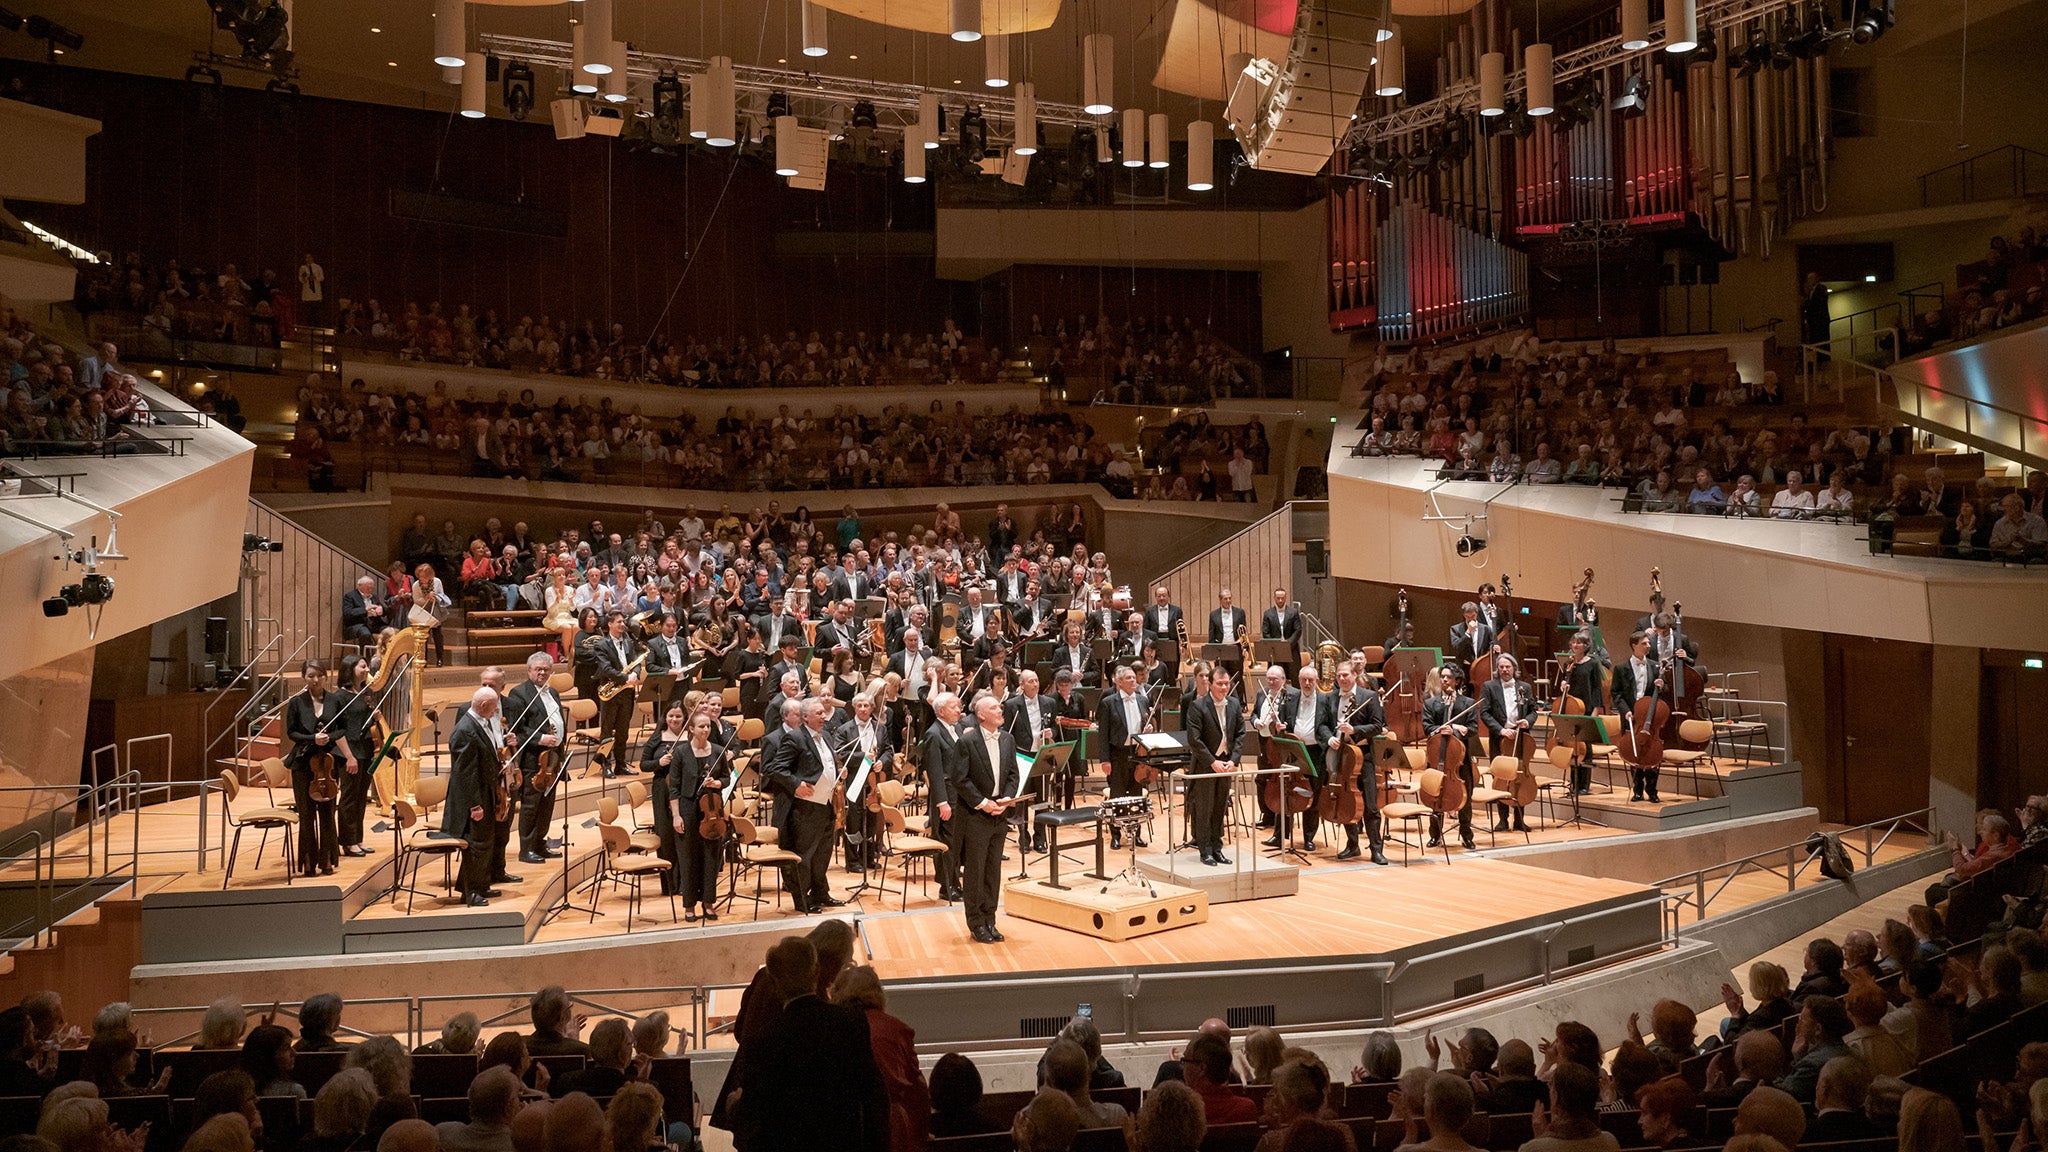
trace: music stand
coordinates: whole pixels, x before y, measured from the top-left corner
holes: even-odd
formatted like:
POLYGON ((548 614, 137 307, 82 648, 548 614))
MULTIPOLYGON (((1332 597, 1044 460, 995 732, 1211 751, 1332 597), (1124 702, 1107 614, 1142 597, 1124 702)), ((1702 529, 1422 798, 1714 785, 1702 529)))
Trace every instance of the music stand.
POLYGON ((1199 658, 1213 665, 1219 664, 1240 665, 1243 659, 1243 647, 1239 644, 1212 643, 1201 645, 1198 649, 1199 658))
MULTIPOLYGON (((1603 718, 1598 716, 1552 713, 1550 717, 1553 743, 1561 740, 1574 743, 1610 743, 1603 718)), ((1605 827, 1601 822, 1585 818, 1582 813, 1580 797, 1568 778, 1565 783, 1572 800, 1572 816, 1562 824, 1567 827, 1589 825, 1605 827)))
POLYGON ((850 868, 853 849, 850 832, 857 811, 860 824, 859 840, 862 868, 858 882, 848 892, 848 898, 857 901, 860 893, 875 887, 887 895, 886 883, 869 884, 869 875, 880 869, 869 869, 865 858, 870 839, 875 834, 862 799, 875 763, 871 758, 863 754, 857 767, 846 783, 846 819, 848 827, 839 837, 843 863, 850 868))
POLYGON ((885 601, 878 598, 863 598, 851 601, 855 619, 865 622, 880 616, 885 612, 885 601))
MULTIPOLYGON (((1292 768, 1298 771, 1305 786, 1314 779, 1313 760, 1308 750, 1298 739, 1288 736, 1261 737, 1270 744, 1277 768, 1292 768)), ((1293 834, 1294 822, 1285 810, 1285 798, 1283 794, 1281 809, 1275 812, 1275 819, 1286 831, 1282 844, 1274 853, 1274 859, 1283 861, 1289 856, 1298 856, 1307 863, 1307 854, 1296 848, 1293 834)), ((1318 799, 1311 786, 1310 807, 1314 806, 1318 799)))
POLYGON ((1298 647, 1291 641, 1275 638, 1263 638, 1255 641, 1252 647, 1252 656, 1254 660, 1270 665, 1278 664, 1293 667, 1299 663, 1300 655, 1298 647))
POLYGON ((1019 663, 1028 666, 1049 666, 1052 659, 1052 652, 1055 646, 1054 641, 1047 639, 1026 640, 1022 646, 1019 663))
POLYGON ((676 687, 683 673, 701 666, 702 660, 684 669, 645 674, 640 687, 652 706, 652 726, 659 730, 666 711, 669 695, 676 687))
POLYGON ((1168 637, 1158 636, 1151 641, 1155 649, 1156 654, 1161 663, 1171 666, 1176 665, 1180 658, 1180 649, 1177 641, 1168 637))
MULTIPOLYGON (((1064 769, 1076 747, 1076 740, 1044 744, 1030 759, 1018 752, 1017 757, 1022 775, 1017 794, 1020 798, 1028 790, 1040 798, 1046 793, 1042 783, 1064 769)), ((1013 879, 1028 879, 1029 846, 1037 812, 1054 806, 1051 802, 1040 799, 1027 806, 1020 827, 1020 871, 1013 879)), ((1055 846, 1048 851, 1057 851, 1055 846)))

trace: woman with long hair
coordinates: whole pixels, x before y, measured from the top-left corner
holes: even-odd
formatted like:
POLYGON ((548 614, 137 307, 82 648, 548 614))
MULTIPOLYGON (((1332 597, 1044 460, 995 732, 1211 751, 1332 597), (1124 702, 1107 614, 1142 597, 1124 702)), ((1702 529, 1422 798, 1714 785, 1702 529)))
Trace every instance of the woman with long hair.
MULTIPOLYGON (((707 791, 722 792, 731 780, 731 755, 709 710, 700 707, 688 714, 686 739, 667 754, 668 825, 672 832, 681 871, 677 885, 684 898, 686 923, 701 919, 697 910, 702 905, 701 920, 716 921, 716 902, 723 837, 705 837, 698 803, 707 791)), ((687 701, 670 708, 669 729, 673 730, 687 701)))

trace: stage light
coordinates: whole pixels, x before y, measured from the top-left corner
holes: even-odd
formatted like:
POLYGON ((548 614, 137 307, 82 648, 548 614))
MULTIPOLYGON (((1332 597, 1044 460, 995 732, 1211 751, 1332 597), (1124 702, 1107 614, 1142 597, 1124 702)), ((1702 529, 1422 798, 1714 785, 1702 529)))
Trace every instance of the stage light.
MULTIPOLYGON (((1012 150, 1015 154, 1027 156, 1033 155, 1038 151, 1039 137, 1036 115, 1035 86, 1028 82, 1019 83, 1015 104, 1014 136, 1012 150)), ((977 157, 980 152, 970 150, 970 158, 977 157)))
POLYGON ((977 160, 987 151, 987 122, 979 106, 969 105, 958 121, 959 142, 962 151, 969 160, 977 160))
POLYGON ((1532 43, 1525 48, 1525 80, 1527 96, 1527 113, 1532 116, 1546 116, 1555 110, 1553 55, 1552 46, 1547 43, 1532 43))
POLYGON ((502 99, 507 111, 515 121, 524 121, 534 106, 534 74, 530 66, 522 61, 514 61, 506 65, 502 77, 502 99))
POLYGON ((1095 128, 1083 125, 1074 129, 1069 138, 1069 163, 1078 168, 1097 161, 1098 134, 1095 128))
POLYGON ((1735 67, 1734 73, 1737 79, 1751 77, 1770 61, 1771 53, 1766 39, 1758 38, 1750 41, 1731 56, 1731 62, 1735 67))
POLYGON ((1391 35, 1383 36, 1383 42, 1378 49, 1377 75, 1374 90, 1375 95, 1383 97, 1400 96, 1405 88, 1405 62, 1403 52, 1403 41, 1397 25, 1391 28, 1391 35))
POLYGON ((1850 33, 1856 44, 1866 44, 1883 35, 1895 22, 1895 0, 1844 0, 1845 14, 1850 25, 1850 33))
POLYGON ((983 38, 985 57, 985 87, 1000 88, 1009 86, 1009 37, 1004 34, 991 34, 983 38))
POLYGON ((460 113, 466 118, 477 119, 486 117, 485 59, 482 53, 467 53, 460 88, 460 113))
POLYGON ((1469 525, 1461 534, 1456 543, 1457 554, 1461 557, 1470 557, 1484 551, 1487 546, 1487 541, 1482 538, 1477 538, 1471 535, 1469 525))
POLYGON ((1207 191, 1213 189, 1214 149, 1214 123, 1204 120, 1189 122, 1187 133, 1187 186, 1190 191, 1207 191))
POLYGON ((75 51, 82 48, 84 39, 82 35, 45 17, 37 15, 27 17, 25 24, 27 33, 32 39, 48 42, 54 51, 70 50, 75 51))
POLYGON ((802 52, 804 56, 821 57, 828 54, 828 9, 812 0, 802 0, 801 21, 802 52))
POLYGON ((1144 110, 1137 108, 1126 108, 1123 114, 1122 143, 1122 166, 1129 168, 1144 168, 1147 125, 1144 110))
POLYGON ((1622 46, 1625 50, 1636 51, 1649 46, 1649 9, 1648 0, 1622 0, 1620 13, 1622 46))
POLYGON ((461 67, 465 62, 466 18, 466 3, 462 0, 438 0, 434 13, 434 63, 446 67, 461 67))
POLYGON ((791 104, 785 91, 771 91, 768 96, 765 111, 768 118, 772 120, 791 115, 791 104))
POLYGON ((599 89, 595 73, 590 72, 587 67, 592 51, 602 52, 607 50, 602 42, 592 40, 588 34, 588 25, 579 22, 571 29, 571 63, 569 84, 571 91, 580 95, 595 95, 599 89))
POLYGON ((285 545, 281 542, 275 541, 256 533, 244 532, 241 549, 244 554, 259 552, 282 552, 285 545))
POLYGON ((1092 33, 1083 38, 1083 111, 1093 115, 1103 115, 1113 111, 1114 91, 1114 57, 1113 38, 1105 33, 1092 33))
POLYGON ((962 42, 971 42, 982 39, 981 0, 949 0, 949 22, 951 39, 962 42))
POLYGON ((1623 93, 1612 102, 1611 109, 1624 118, 1635 118, 1644 115, 1647 110, 1648 82, 1642 73, 1631 73, 1625 82, 1623 93))
POLYGON ((1696 0, 1666 0, 1664 49, 1668 52, 1689 52, 1698 46, 1698 25, 1696 0))
MULTIPOLYGON (((241 49, 243 58, 254 60, 273 66, 282 66, 289 61, 289 15, 281 3, 259 3, 255 0, 212 0, 216 26, 234 37, 241 49)), ((32 36, 37 36, 38 18, 30 17, 27 28, 32 36)), ((462 42, 459 35, 454 43, 459 54, 462 42)), ((45 21, 44 27, 56 27, 45 21)))
POLYGON ((585 0, 579 13, 579 25, 586 28, 588 54, 580 70, 595 75, 607 75, 612 69, 608 46, 615 39, 612 0, 585 0))
POLYGON ((1825 9, 1816 7, 1797 34, 1791 36, 1786 47, 1796 59, 1811 60, 1825 54, 1833 31, 1825 9))
POLYGON ((1170 119, 1166 113, 1152 113, 1148 121, 1148 166, 1155 169, 1163 169, 1169 167, 1170 147, 1170 119))
POLYGON ((853 105, 850 121, 853 128, 872 130, 878 126, 877 110, 871 101, 860 100, 853 105))
POLYGON ((1483 53, 1479 61, 1480 115, 1491 117, 1501 115, 1505 110, 1505 55, 1499 52, 1483 53))
POLYGON ((659 74, 651 87, 651 101, 654 118, 680 121, 683 107, 683 95, 681 83, 675 73, 663 71, 659 74))
POLYGON ((903 182, 913 184, 923 184, 926 180, 926 165, 925 146, 922 140, 918 125, 914 124, 905 128, 903 138, 903 182))

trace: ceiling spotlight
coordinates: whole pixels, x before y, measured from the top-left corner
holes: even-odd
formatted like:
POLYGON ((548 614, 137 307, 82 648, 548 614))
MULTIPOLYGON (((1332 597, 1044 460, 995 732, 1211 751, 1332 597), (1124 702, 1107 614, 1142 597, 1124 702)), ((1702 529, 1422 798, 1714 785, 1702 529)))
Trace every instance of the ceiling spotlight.
POLYGON ((529 65, 520 61, 513 61, 505 66, 502 77, 502 98, 507 111, 515 121, 524 121, 534 105, 534 73, 529 65))
POLYGON ((232 35, 241 47, 243 57, 274 65, 288 52, 289 34, 289 15, 284 6, 271 0, 212 0, 216 26, 232 35))
POLYGON ((1469 557, 1484 551, 1487 546, 1487 540, 1475 537, 1471 533, 1469 519, 1467 525, 1456 542, 1456 552, 1461 557, 1469 557))
POLYGON ((1795 58, 1802 60, 1811 60, 1825 54, 1833 33, 1831 23, 1824 8, 1815 8, 1797 33, 1791 36, 1787 44, 1788 49, 1795 58))
POLYGON ((960 147, 969 159, 977 159, 986 151, 987 125, 980 108, 971 104, 959 119, 958 128, 960 147))
POLYGON ((767 96, 766 115, 770 120, 791 114, 791 108, 789 98, 785 91, 773 91, 767 96))
POLYGON ((281 542, 272 540, 259 534, 245 532, 241 549, 244 554, 259 552, 282 552, 285 545, 281 542))
POLYGON ((852 128, 874 130, 878 124, 876 108, 871 101, 861 100, 854 103, 850 119, 852 128))
POLYGON ((675 72, 665 71, 658 75, 651 88, 652 110, 655 118, 679 119, 683 109, 683 94, 681 82, 675 72))
POLYGON ((1648 88, 1647 80, 1642 73, 1632 73, 1625 82, 1623 93, 1612 102, 1612 109, 1624 118, 1640 117, 1646 113, 1648 88))
POLYGON ((1865 44, 1884 34, 1895 22, 1895 0, 1845 0, 1844 5, 1852 37, 1857 44, 1865 44))

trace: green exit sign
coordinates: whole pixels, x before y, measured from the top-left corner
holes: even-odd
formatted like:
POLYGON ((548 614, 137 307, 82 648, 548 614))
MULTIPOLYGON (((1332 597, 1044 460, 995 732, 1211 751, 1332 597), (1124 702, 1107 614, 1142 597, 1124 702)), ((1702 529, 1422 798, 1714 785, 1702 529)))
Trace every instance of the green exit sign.
POLYGON ((2023 659, 2023 667, 2028 669, 2039 670, 2044 669, 2044 659, 2041 657, 2029 657, 2023 659))

